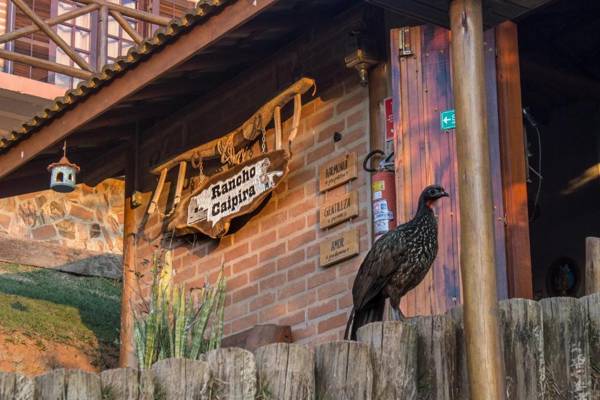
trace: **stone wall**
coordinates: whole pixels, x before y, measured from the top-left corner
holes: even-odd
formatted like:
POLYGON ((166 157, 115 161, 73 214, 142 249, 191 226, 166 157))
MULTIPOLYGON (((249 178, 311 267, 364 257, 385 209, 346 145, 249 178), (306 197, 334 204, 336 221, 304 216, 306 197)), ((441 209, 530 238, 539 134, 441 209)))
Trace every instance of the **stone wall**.
POLYGON ((12 197, 0 199, 0 235, 11 238, 52 243, 69 248, 105 253, 122 254, 124 181, 110 178, 93 188, 80 183, 72 193, 62 194, 50 190, 12 197))

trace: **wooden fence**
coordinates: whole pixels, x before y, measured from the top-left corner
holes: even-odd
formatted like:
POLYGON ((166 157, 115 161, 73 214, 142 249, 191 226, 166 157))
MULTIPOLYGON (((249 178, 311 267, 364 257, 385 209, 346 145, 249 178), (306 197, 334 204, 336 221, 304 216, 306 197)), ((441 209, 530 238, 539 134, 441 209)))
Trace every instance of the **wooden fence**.
MULTIPOLYGON (((225 348, 209 352, 202 361, 171 359, 158 362, 150 370, 114 369, 97 374, 61 369, 31 379, 11 372, 0 374, 0 399, 69 400, 188 400, 207 399, 256 400, 326 400, 469 399, 460 308, 445 315, 415 318, 405 323, 395 322, 373 323, 358 330, 359 342, 340 341, 317 345, 313 351, 303 346, 291 344, 273 344, 256 349, 255 354, 238 348, 225 348)), ((577 300, 570 298, 550 298, 539 302, 517 299, 500 302, 502 342, 506 374, 507 398, 517 400, 600 400, 600 293, 577 300)))

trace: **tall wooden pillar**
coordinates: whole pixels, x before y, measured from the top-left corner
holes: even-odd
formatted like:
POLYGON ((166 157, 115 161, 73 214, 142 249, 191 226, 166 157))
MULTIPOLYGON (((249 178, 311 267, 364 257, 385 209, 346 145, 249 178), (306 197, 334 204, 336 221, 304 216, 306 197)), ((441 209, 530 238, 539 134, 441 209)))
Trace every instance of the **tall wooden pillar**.
POLYGON ((489 146, 487 127, 486 95, 484 69, 482 7, 482 0, 453 0, 450 4, 450 22, 452 33, 451 45, 455 107, 456 111, 456 140, 459 178, 458 178, 461 220, 461 270, 464 298, 464 318, 467 362, 471 398, 475 400, 497 400, 505 398, 502 356, 500 348, 494 241, 494 228, 489 146))
POLYGON ((123 252, 123 267, 122 292, 120 342, 120 348, 119 367, 137 367, 137 361, 135 355, 134 332, 134 318, 132 306, 135 283, 136 237, 137 229, 137 225, 136 211, 133 205, 133 196, 135 192, 136 170, 136 160, 134 156, 131 156, 127 170, 125 181, 124 227, 123 252))
POLYGON ((509 297, 533 299, 533 286, 530 248, 528 202, 526 176, 525 148, 523 127, 519 59, 517 32, 517 25, 510 21, 506 21, 496 27, 498 109, 500 133, 500 146, 502 173, 504 205, 506 220, 506 240, 507 274, 509 297))

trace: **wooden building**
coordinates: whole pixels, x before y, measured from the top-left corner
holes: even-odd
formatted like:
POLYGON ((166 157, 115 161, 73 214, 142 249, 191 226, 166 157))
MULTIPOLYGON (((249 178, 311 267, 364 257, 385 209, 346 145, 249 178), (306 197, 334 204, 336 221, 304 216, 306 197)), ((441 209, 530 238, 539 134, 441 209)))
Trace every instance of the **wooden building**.
MULTIPOLYGON (((0 145, 0 195, 4 196, 46 188, 49 182, 45 166, 56 159, 65 138, 71 159, 82 167, 79 180, 93 185, 109 177, 126 176, 127 187, 123 331, 126 346, 131 326, 130 301, 148 292, 149 261, 158 249, 173 249, 175 281, 192 288, 214 280, 222 266, 229 277, 225 333, 230 336, 259 324, 291 325, 294 342, 311 343, 340 338, 352 303, 350 290, 357 268, 373 240, 371 176, 361 170, 324 190, 322 170, 340 158, 351 164, 355 154, 360 165, 370 149, 385 148, 387 98, 393 98, 390 117, 395 151, 396 205, 390 209, 403 222, 413 214, 420 189, 433 182, 443 185, 452 196, 439 207, 440 247, 436 263, 423 283, 403 299, 402 308, 407 315, 442 313, 466 300, 474 332, 494 325, 495 309, 486 307, 497 297, 534 297, 531 258, 551 250, 531 250, 528 201, 528 167, 539 155, 527 156, 522 111, 522 80, 534 114, 547 103, 545 83, 577 99, 596 100, 597 74, 584 81, 567 72, 568 86, 554 82, 559 75, 544 68, 547 58, 520 66, 516 18, 533 37, 537 32, 549 41, 538 48, 562 43, 552 30, 561 22, 560 10, 584 17, 584 2, 509 1, 497 0, 485 2, 480 20, 479 0, 440 2, 376 0, 234 0, 202 2, 108 65, 14 131, 0 145), (173 222, 197 188, 219 172, 237 171, 249 159, 248 148, 253 155, 289 149, 288 170, 261 203, 244 216, 195 234, 173 222), (319 209, 349 194, 357 211, 333 226, 324 228, 319 209), (345 236, 354 243, 348 257, 324 268, 322 244, 345 236), (271 103, 265 122, 254 112, 271 103), (456 109, 456 126, 446 123, 456 109), (139 278, 141 291, 132 291, 139 278)), ((582 218, 597 218, 597 207, 589 207, 590 198, 598 200, 598 171, 598 133, 578 149, 589 150, 581 177, 573 176, 573 193, 582 188, 591 197, 579 198, 582 218)), ((577 228, 577 236, 599 234, 597 223, 577 228)), ((531 231, 534 244, 551 236, 546 227, 531 231)), ((481 336, 490 357, 495 346, 493 333, 481 336)), ((526 40, 529 56, 542 38, 526 40)), ((534 194, 552 199, 553 191, 534 194)))

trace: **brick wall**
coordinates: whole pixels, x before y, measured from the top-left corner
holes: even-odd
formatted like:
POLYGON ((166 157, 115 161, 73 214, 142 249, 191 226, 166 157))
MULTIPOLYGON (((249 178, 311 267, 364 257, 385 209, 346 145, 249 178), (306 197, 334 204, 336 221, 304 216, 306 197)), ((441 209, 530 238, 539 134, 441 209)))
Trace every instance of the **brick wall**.
MULTIPOLYGON (((369 178, 361 169, 358 179, 321 195, 318 190, 318 166, 337 156, 356 150, 361 161, 369 150, 368 89, 360 86, 356 72, 344 67, 345 42, 350 29, 334 22, 327 31, 311 32, 265 61, 262 65, 238 77, 216 92, 214 98, 202 99, 146 133, 144 137, 153 138, 142 144, 142 171, 158 158, 166 159, 177 153, 228 131, 246 119, 259 107, 300 76, 315 77, 318 90, 316 98, 305 102, 298 136, 293 143, 289 174, 265 205, 242 228, 218 241, 190 236, 180 239, 165 239, 162 220, 156 215, 145 221, 144 230, 139 233, 136 268, 141 277, 141 295, 147 296, 151 277, 148 271, 152 253, 161 248, 173 248, 175 281, 190 288, 202 286, 206 281, 214 282, 223 264, 228 279, 225 334, 230 335, 263 323, 291 324, 295 342, 310 343, 341 338, 352 302, 351 289, 356 271, 370 245, 369 198, 369 178), (319 245, 322 240, 353 227, 359 228, 361 255, 327 268, 319 268, 319 245), (319 229, 318 208, 324 201, 354 190, 359 191, 360 215, 353 220, 327 230, 319 229), (342 140, 334 144, 333 135, 337 130, 343 134, 342 140)), ((159 200, 163 212, 170 200, 167 188, 159 200)), ((284 135, 288 134, 291 120, 287 119, 284 124, 284 135)), ((140 207, 137 212, 142 213, 145 207, 140 207)))

